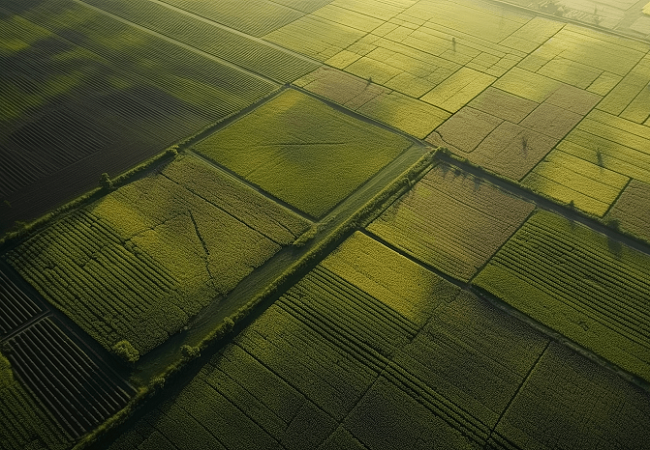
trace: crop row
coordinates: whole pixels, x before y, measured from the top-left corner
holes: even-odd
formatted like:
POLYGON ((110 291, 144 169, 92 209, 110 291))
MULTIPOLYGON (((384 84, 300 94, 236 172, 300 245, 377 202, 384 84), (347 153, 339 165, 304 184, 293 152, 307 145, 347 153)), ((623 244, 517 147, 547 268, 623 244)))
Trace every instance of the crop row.
POLYGON ((14 370, 36 395, 40 401, 70 435, 78 437, 97 426, 117 411, 124 407, 134 392, 132 388, 114 375, 105 367, 94 361, 65 335, 54 322, 48 318, 38 322, 8 341, 11 350, 10 357, 14 370))
POLYGON ((515 273, 521 279, 578 310, 583 312, 604 325, 636 342, 649 348, 650 330, 647 319, 648 315, 647 305, 639 304, 640 308, 636 307, 632 301, 619 290, 603 293, 598 288, 605 279, 586 272, 570 274, 560 270, 552 270, 564 265, 555 258, 544 257, 542 253, 538 252, 531 254, 525 248, 520 252, 512 252, 504 249, 495 262, 515 273), (536 268, 533 274, 523 268, 532 266, 536 268), (590 280, 594 280, 591 285, 576 280, 590 280))
POLYGON ((40 441, 46 448, 54 450, 62 450, 68 447, 72 439, 44 409, 43 411, 30 392, 23 388, 17 380, 9 386, 0 388, 0 436, 0 450, 12 450, 28 448, 29 444, 40 441))
POLYGON ((350 334, 361 342, 371 343, 371 347, 385 357, 390 356, 396 348, 408 342, 417 332, 416 327, 374 298, 325 268, 317 267, 280 299, 279 304, 288 306, 298 316, 306 317, 310 320, 323 317, 333 328, 333 334, 350 334))
MULTIPOLYGON (((105 172, 118 172, 178 139, 236 112, 274 89, 274 84, 261 79, 106 16, 76 2, 64 0, 19 2, 11 0, 2 5, 9 12, 17 15, 0 21, 9 41, 26 43, 20 52, 8 47, 2 56, 3 76, 0 85, 3 101, 1 115, 8 125, 0 133, 0 148, 5 162, 0 170, 0 196, 18 195, 21 190, 55 173, 86 161, 88 157, 101 159, 105 172), (76 17, 73 30, 68 17, 76 17), (112 153, 124 156, 110 161, 112 153)), ((78 192, 96 177, 83 173, 74 186, 68 189, 78 192)), ((70 195, 62 190, 52 196, 70 195)))
POLYGON ((397 361, 393 360, 387 367, 384 376, 394 384, 404 391, 409 393, 435 415, 441 418, 453 428, 459 430, 464 434, 468 435, 474 441, 481 444, 485 442, 490 432, 489 427, 477 419, 468 411, 464 411, 410 372, 406 367, 400 365, 397 361))
POLYGON ((0 315, 0 335, 4 335, 19 327, 37 315, 42 311, 40 307, 33 302, 23 291, 10 280, 6 274, 0 271, 0 310, 3 312, 0 315))
MULTIPOLYGON (((597 246, 591 247, 585 242, 568 235, 559 235, 556 230, 545 229, 534 224, 526 224, 517 239, 524 248, 520 250, 514 246, 506 246, 503 251, 509 251, 515 259, 529 258, 539 259, 541 267, 556 273, 557 277, 553 283, 570 288, 572 284, 579 289, 587 289, 600 298, 611 297, 615 303, 622 301, 629 307, 637 310, 642 313, 650 311, 650 307, 646 301, 650 285, 647 275, 644 271, 644 261, 635 261, 631 258, 612 258, 612 254, 606 255, 597 246), (567 284, 566 280, 575 280, 567 284)), ((498 261, 506 261, 510 258, 498 257, 498 261)))
MULTIPOLYGON (((222 114, 231 107, 245 105, 267 92, 271 87, 270 83, 251 76, 235 68, 229 67, 204 57, 188 49, 155 37, 144 31, 103 15, 80 4, 65 0, 55 0, 48 2, 29 2, 39 4, 25 17, 56 34, 68 26, 57 18, 64 14, 74 15, 77 19, 74 35, 67 37, 71 42, 92 51, 123 71, 130 71, 143 76, 172 93, 184 93, 177 98, 188 100, 197 107, 196 112, 209 111, 222 114), (215 103, 209 100, 215 93, 219 93, 223 97, 221 102, 215 103), (106 39, 116 39, 126 46, 118 46, 107 44, 106 39), (137 41, 137 45, 129 44, 137 41)), ((24 4, 11 0, 10 3, 24 4)))

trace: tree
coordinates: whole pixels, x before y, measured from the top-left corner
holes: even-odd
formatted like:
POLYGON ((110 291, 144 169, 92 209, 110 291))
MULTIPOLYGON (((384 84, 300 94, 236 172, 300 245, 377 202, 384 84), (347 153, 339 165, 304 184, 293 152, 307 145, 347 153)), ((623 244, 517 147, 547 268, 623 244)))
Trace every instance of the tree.
POLYGON ((100 178, 100 186, 104 191, 109 192, 113 190, 114 188, 113 183, 108 174, 103 172, 100 178))
POLYGON ((134 348, 132 344, 127 340, 122 340, 117 343, 112 347, 113 353, 120 357, 124 360, 132 364, 138 361, 140 357, 140 354, 138 350, 134 348))

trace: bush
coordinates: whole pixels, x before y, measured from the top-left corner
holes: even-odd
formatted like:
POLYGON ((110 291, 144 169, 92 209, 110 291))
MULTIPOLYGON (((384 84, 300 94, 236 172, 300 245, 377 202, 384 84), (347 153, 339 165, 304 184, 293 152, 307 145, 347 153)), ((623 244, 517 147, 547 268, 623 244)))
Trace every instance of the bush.
POLYGON ((113 352, 118 356, 130 363, 135 363, 140 359, 140 354, 138 350, 134 348, 130 342, 126 340, 122 340, 114 345, 112 348, 113 352))
POLYGON ((200 350, 199 348, 188 345, 183 345, 181 348, 181 353, 184 359, 189 360, 193 359, 200 356, 200 350))
POLYGON ((104 191, 109 192, 113 190, 114 188, 113 181, 112 181, 107 173, 102 173, 101 177, 100 178, 100 186, 104 191))
POLYGON ((296 247, 303 247, 306 243, 314 238, 318 231, 318 224, 313 224, 311 227, 296 239, 293 244, 296 247))

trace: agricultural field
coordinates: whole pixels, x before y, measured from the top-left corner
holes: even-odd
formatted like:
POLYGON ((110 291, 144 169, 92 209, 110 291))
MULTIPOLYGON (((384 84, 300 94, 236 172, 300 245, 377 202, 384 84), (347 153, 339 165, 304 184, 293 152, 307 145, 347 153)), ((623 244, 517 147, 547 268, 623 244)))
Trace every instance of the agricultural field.
POLYGON ((42 308, 38 305, 18 286, 4 272, 0 271, 0 307, 2 311, 2 315, 0 315, 0 337, 4 337, 33 319, 43 312, 42 308))
POLYGON ((425 138, 431 130, 441 124, 450 117, 449 113, 433 106, 417 100, 395 91, 336 69, 323 67, 295 81, 294 84, 312 93, 326 98, 342 105, 349 109, 406 132, 418 138, 425 138))
POLYGON ((593 448, 615 442, 623 448, 641 448, 650 431, 641 425, 650 411, 650 398, 631 385, 509 316, 489 303, 445 281, 358 231, 271 306, 265 313, 208 362, 178 394, 151 411, 109 446, 110 450, 206 448, 235 449, 304 448, 337 449, 447 448, 451 449, 526 448, 528 442, 567 448, 593 448), (571 431, 584 426, 597 432, 583 441, 571 431), (534 422, 537 412, 549 419, 539 431, 534 422), (571 395, 553 402, 540 391, 571 395))
POLYGON ((434 168, 405 195, 388 208, 384 213, 367 227, 368 231, 415 258, 462 281, 469 281, 500 247, 521 225, 534 209, 534 205, 509 195, 484 181, 442 163, 434 168))
POLYGON ((594 0, 530 1, 522 9, 506 5, 517 0, 5 0, 0 6, 0 381, 0 450, 317 449, 646 449, 650 440, 650 23, 632 1, 603 0, 589 16, 594 0))
POLYGON ((119 16, 132 23, 139 25, 243 68, 260 74, 273 80, 284 83, 290 82, 318 68, 318 64, 305 58, 266 44, 250 37, 223 28, 214 23, 194 14, 174 8, 165 7, 163 3, 154 3, 148 0, 137 0, 133 1, 119 0, 104 1, 96 0, 87 0, 83 2, 94 6, 105 12, 119 16))
POLYGON ((606 220, 615 221, 617 227, 633 235, 638 236, 650 243, 650 184, 634 180, 625 189, 609 211, 606 217, 606 220))
POLYGON ((595 107, 522 182, 533 189, 596 216, 604 216, 630 180, 648 181, 647 166, 650 132, 647 121, 649 115, 650 97, 647 86, 650 81, 648 74, 648 45, 588 33, 583 30, 567 26, 558 35, 561 39, 542 46, 528 58, 528 70, 540 67, 538 72, 584 89, 589 80, 594 79, 586 90, 605 97, 595 107), (552 65, 556 60, 567 66, 562 70, 555 68, 545 72, 543 68, 552 65))
POLYGON ((284 202, 314 218, 322 217, 412 144, 408 139, 339 111, 322 102, 295 90, 287 90, 231 125, 195 145, 194 149, 200 154, 233 172, 284 202))
POLYGON ((290 244, 309 227, 309 222, 271 201, 195 156, 188 155, 172 163, 159 174, 143 178, 113 192, 94 203, 63 218, 22 244, 7 255, 8 262, 52 304, 81 326, 85 331, 107 349, 136 359, 166 341, 169 336, 179 331, 204 307, 226 295, 243 279, 283 247, 290 244))
POLYGON ((322 62, 327 65, 295 81, 296 85, 436 145, 444 146, 475 164, 513 180, 546 197, 598 217, 604 216, 631 178, 647 182, 646 166, 650 109, 649 44, 606 34, 576 25, 478 1, 456 2, 371 2, 374 8, 364 10, 357 1, 338 0, 269 34, 263 38, 322 62))
POLYGON ((426 139, 433 143, 449 145, 452 150, 476 164, 516 181, 521 180, 583 117, 601 99, 596 95, 514 67, 506 74, 438 128, 426 139), (537 88, 548 82, 548 90, 542 95, 537 88))
POLYGON ((73 442, 73 438, 61 430, 57 422, 43 410, 39 406, 32 393, 28 390, 17 380, 12 366, 7 357, 0 352, 0 421, 3 425, 0 429, 0 447, 4 450, 11 450, 31 448, 38 450, 42 449, 63 450, 69 448, 73 442))
POLYGON ((14 374, 31 389, 40 403, 40 407, 48 412, 63 431, 67 439, 78 438, 99 425, 125 406, 135 393, 135 389, 113 372, 105 363, 96 361, 70 339, 52 319, 47 318, 37 322, 6 341, 5 345, 9 352, 7 358, 11 363, 14 374))
POLYGON ((35 218, 51 208, 96 186, 101 173, 117 174, 155 154, 171 144, 247 106, 276 89, 275 83, 188 47, 182 47, 149 32, 126 24, 73 0, 24 1, 4 1, 0 10, 2 74, 0 81, 1 109, 0 152, 4 159, 0 171, 0 230, 5 231, 16 221, 35 218))
POLYGON ((650 323, 648 299, 650 295, 650 256, 623 245, 614 239, 597 233, 588 228, 551 213, 542 211, 534 214, 499 251, 472 282, 486 290, 522 312, 642 379, 650 381, 650 343, 648 339, 650 323))

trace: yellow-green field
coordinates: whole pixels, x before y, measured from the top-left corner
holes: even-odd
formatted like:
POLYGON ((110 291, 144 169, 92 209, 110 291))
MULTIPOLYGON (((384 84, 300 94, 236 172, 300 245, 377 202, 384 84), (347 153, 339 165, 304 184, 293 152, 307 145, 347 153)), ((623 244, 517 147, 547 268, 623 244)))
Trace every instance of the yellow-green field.
POLYGON ((561 2, 510 0, 4 0, 0 6, 0 408, 0 450, 370 449, 519 450, 647 449, 650 438, 650 20, 633 0, 568 0, 561 2))
POLYGON ((533 318, 626 370, 646 380, 650 380, 650 344, 648 331, 650 327, 648 297, 650 293, 650 256, 641 253, 615 242, 581 225, 573 224, 568 220, 546 212, 538 212, 527 221, 477 276, 475 283, 533 318))
POLYGON ((194 147, 199 153, 232 171, 278 198, 315 218, 320 218, 412 144, 406 138, 362 121, 336 110, 330 106, 295 90, 288 90, 225 129, 211 136, 194 147))
POLYGON ((111 450, 131 449, 186 448, 389 449, 439 446, 448 449, 511 448, 527 448, 528 443, 580 448, 575 442, 641 448, 649 432, 643 425, 650 403, 637 396, 641 393, 606 370, 558 344, 523 323, 511 320, 503 311, 440 278, 361 233, 356 233, 280 298, 262 316, 208 362, 176 396, 150 412, 110 446, 111 450), (570 431, 586 421, 592 429, 605 429, 605 434, 580 439, 570 431), (543 417, 545 427, 539 427, 536 418, 543 417))
POLYGON ((440 165, 432 170, 406 195, 397 201, 366 228, 372 233, 421 261, 463 281, 471 279, 499 248, 521 225, 534 209, 534 205, 511 196, 477 178, 446 165, 440 165))
POLYGON ((144 178, 117 190, 98 201, 56 222, 8 254, 8 260, 19 273, 34 285, 46 299, 78 324, 104 347, 117 352, 116 346, 124 340, 142 356, 179 331, 204 307, 226 295, 243 279, 284 246, 292 243, 308 226, 308 222, 276 204, 194 156, 185 156, 164 169, 161 174, 144 178))

